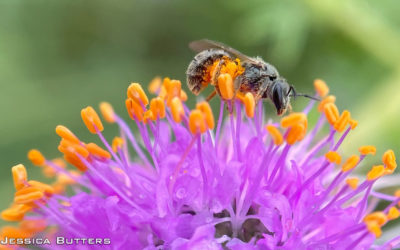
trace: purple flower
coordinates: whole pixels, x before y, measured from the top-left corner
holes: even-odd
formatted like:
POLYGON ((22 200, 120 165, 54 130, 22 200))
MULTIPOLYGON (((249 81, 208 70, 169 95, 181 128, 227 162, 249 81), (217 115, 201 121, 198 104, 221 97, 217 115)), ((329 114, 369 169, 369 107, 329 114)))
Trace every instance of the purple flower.
MULTIPOLYGON (((179 81, 166 79, 162 82, 157 78, 150 86, 150 92, 159 94, 149 101, 140 84, 132 84, 128 89, 127 110, 133 122, 129 124, 114 112, 110 104, 102 102, 100 109, 105 120, 118 126, 121 134, 110 143, 102 135, 103 125, 93 108, 87 106, 81 113, 83 121, 91 133, 98 135, 104 148, 92 143, 84 143, 65 127, 59 125, 55 130, 61 138, 59 149, 65 160, 80 171, 68 170, 63 160, 47 160, 36 150, 29 151, 28 158, 36 165, 40 166, 46 176, 57 178, 51 185, 28 179, 24 166, 18 165, 12 168, 16 190, 14 203, 1 213, 4 220, 21 222, 17 227, 3 227, 2 239, 15 237, 26 238, 42 236, 51 239, 51 248, 61 248, 72 244, 79 249, 98 247, 114 249, 353 249, 388 248, 400 245, 400 235, 378 247, 374 242, 381 234, 381 227, 399 216, 400 192, 393 195, 383 194, 373 190, 373 185, 379 178, 392 173, 397 168, 393 150, 386 151, 382 158, 382 165, 374 166, 362 180, 351 176, 354 168, 361 164, 365 157, 376 152, 374 146, 361 146, 358 154, 347 156, 348 152, 340 152, 340 145, 357 123, 346 110, 340 113, 335 105, 333 96, 327 96, 327 85, 318 79, 315 83, 317 95, 325 98, 317 105, 321 115, 315 126, 308 127, 307 115, 316 103, 312 100, 303 112, 290 114, 282 118, 280 123, 265 120, 262 101, 256 104, 251 94, 239 94, 235 100, 221 100, 217 123, 208 102, 200 102, 192 112, 183 102, 187 99, 179 81), (390 201, 382 211, 374 211, 379 200, 390 201), (62 236, 62 245, 56 245, 57 237, 62 236), (130 129, 133 124, 137 133, 130 129), (341 154, 348 157, 343 161, 341 154), (330 128, 326 134, 323 128, 330 128)), ((12 248, 19 245, 8 245, 12 248)))

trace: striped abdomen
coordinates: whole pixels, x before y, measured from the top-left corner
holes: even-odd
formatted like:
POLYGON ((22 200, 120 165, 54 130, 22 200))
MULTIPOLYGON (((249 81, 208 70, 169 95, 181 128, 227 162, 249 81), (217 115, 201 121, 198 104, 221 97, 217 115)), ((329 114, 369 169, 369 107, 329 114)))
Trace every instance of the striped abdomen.
POLYGON ((209 84, 210 80, 210 74, 212 73, 210 69, 214 64, 216 62, 223 58, 223 57, 230 58, 229 54, 223 50, 219 49, 208 49, 210 50, 205 50, 197 54, 194 58, 189 65, 186 73, 187 75, 187 84, 189 89, 196 95, 197 95, 209 84))

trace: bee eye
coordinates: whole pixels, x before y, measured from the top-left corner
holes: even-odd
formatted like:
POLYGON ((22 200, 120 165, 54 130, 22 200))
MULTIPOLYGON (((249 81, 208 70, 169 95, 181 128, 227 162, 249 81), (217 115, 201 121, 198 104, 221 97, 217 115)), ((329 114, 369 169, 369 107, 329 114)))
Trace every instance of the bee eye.
POLYGON ((278 110, 282 108, 282 98, 283 100, 282 90, 280 86, 278 85, 274 88, 273 93, 272 100, 275 106, 278 110))

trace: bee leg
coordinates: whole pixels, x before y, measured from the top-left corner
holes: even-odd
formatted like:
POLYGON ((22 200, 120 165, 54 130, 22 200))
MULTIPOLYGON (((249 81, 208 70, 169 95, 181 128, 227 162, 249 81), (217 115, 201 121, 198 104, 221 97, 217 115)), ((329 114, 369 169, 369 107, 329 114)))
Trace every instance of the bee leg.
POLYGON ((258 102, 262 97, 265 91, 268 89, 269 83, 268 81, 263 81, 263 82, 257 92, 255 98, 254 96, 255 100, 255 103, 259 103, 258 102))
POLYGON ((217 92, 215 89, 206 99, 207 103, 208 102, 217 94, 217 92))

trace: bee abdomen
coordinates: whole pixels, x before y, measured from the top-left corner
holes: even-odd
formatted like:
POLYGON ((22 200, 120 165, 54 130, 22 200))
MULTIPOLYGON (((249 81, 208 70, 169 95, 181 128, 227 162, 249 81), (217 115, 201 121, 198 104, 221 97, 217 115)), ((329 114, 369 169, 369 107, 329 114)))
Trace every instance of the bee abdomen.
POLYGON ((207 85, 209 83, 204 80, 208 78, 205 76, 209 73, 207 69, 214 64, 215 61, 219 60, 224 57, 230 57, 228 53, 223 50, 219 49, 208 49, 210 50, 205 50, 197 54, 194 58, 190 63, 186 72, 187 76, 187 84, 189 89, 197 96, 207 85))

